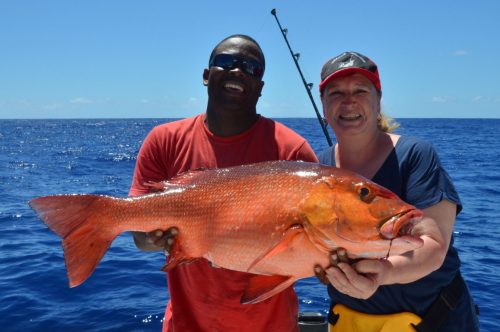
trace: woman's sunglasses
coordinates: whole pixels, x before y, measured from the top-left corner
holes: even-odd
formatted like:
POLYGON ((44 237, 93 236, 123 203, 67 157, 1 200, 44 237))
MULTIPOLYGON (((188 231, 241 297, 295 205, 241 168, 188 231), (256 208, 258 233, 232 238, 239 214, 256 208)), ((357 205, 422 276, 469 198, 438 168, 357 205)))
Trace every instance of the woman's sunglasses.
POLYGON ((252 59, 242 59, 235 56, 231 54, 218 54, 213 57, 209 64, 210 67, 215 66, 228 70, 238 68, 250 75, 260 78, 263 74, 263 67, 261 63, 256 60, 252 59))

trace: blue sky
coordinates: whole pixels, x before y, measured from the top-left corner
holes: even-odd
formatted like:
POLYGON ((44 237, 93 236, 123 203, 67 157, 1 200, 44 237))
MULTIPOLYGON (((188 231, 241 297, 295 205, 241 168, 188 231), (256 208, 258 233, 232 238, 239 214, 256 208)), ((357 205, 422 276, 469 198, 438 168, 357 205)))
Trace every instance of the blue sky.
POLYGON ((320 67, 330 58, 346 50, 354 50, 369 56, 378 64, 382 82, 384 111, 394 117, 435 117, 500 118, 500 1, 493 0, 393 1, 293 1, 198 1, 60 0, 32 1, 0 0, 0 118, 90 118, 185 117, 204 112, 207 98, 206 89, 202 84, 202 73, 212 49, 219 41, 230 34, 243 33, 254 37, 261 45, 266 56, 265 88, 258 104, 259 113, 271 117, 314 117, 314 111, 271 11, 276 7, 281 24, 288 29, 288 37, 294 51, 300 53, 300 64, 307 81, 314 83, 313 94, 319 108, 318 84, 320 67))

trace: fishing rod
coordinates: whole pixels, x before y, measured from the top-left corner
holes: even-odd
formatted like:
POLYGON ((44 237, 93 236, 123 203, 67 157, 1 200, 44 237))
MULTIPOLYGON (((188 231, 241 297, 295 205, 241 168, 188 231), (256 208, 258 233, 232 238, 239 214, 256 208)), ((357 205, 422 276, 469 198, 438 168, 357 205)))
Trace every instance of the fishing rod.
POLYGON ((321 116, 314 101, 311 91, 313 83, 307 83, 300 68, 298 61, 300 54, 298 53, 294 53, 292 50, 286 35, 288 31, 287 29, 283 29, 279 21, 276 13, 276 9, 272 9, 271 13, 275 18, 278 25, 287 45, 293 60, 302 79, 303 84, 306 89, 316 114, 328 143, 330 147, 333 145, 332 141, 327 130, 326 123, 325 119, 321 116))

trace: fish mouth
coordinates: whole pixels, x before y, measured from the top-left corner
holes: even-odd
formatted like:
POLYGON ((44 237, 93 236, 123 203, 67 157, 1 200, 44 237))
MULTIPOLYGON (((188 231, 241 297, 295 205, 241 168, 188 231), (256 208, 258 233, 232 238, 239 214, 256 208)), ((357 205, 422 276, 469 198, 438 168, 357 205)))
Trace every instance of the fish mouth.
POLYGON ((410 235, 412 230, 416 223, 422 219, 423 214, 420 210, 412 209, 400 213, 386 219, 381 222, 379 228, 379 232, 382 238, 390 240, 400 236, 410 235))

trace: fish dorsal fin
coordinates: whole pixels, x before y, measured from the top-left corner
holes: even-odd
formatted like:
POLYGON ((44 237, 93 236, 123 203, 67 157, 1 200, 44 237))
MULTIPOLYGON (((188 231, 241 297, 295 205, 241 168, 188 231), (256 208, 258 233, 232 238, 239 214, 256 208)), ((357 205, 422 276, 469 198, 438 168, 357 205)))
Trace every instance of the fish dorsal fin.
POLYGON ((250 279, 245 289, 240 301, 243 304, 254 304, 265 300, 282 291, 293 284, 297 280, 289 276, 276 275, 272 276, 256 275, 250 279))
POLYGON ((207 168, 199 168, 187 171, 179 174, 168 180, 164 181, 157 182, 153 181, 150 181, 143 183, 144 186, 149 188, 150 192, 152 193, 164 191, 175 190, 180 188, 184 188, 187 185, 191 184, 197 176, 201 175, 202 172, 207 170, 207 168))
POLYGON ((195 178, 196 178, 209 169, 207 168, 198 168, 196 169, 190 170, 179 174, 164 182, 166 186, 175 185, 184 185, 191 184, 195 178))
POLYGON ((166 183, 162 181, 160 182, 149 181, 142 184, 149 189, 150 193, 160 192, 161 191, 165 190, 165 187, 166 183))
POLYGON ((272 257, 287 249, 291 244, 296 236, 300 234, 304 231, 302 225, 294 225, 286 230, 281 240, 274 246, 268 251, 255 259, 253 263, 249 267, 247 271, 251 270, 262 261, 272 257))

